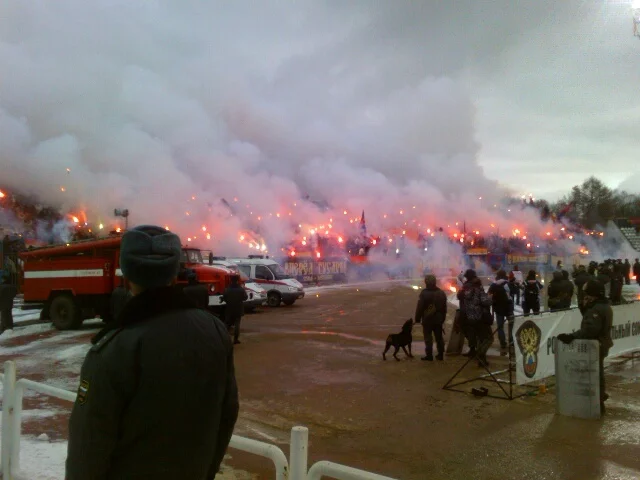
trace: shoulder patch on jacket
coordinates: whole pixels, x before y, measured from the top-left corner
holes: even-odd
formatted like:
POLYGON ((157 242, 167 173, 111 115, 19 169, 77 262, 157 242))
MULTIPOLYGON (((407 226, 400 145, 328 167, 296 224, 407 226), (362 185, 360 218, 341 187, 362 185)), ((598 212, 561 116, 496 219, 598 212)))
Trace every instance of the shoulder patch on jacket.
POLYGON ((111 331, 105 334, 90 350, 96 352, 100 351, 106 345, 119 333, 124 329, 120 328, 111 331))
POLYGON ((86 403, 89 391, 89 382, 85 380, 81 380, 80 384, 78 388, 77 397, 77 402, 80 406, 86 403))

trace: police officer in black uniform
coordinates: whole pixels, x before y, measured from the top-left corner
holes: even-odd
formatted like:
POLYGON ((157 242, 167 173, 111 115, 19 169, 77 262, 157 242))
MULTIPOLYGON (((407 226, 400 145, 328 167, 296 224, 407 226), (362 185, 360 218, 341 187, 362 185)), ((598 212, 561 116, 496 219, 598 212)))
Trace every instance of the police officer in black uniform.
POLYGON ((233 360, 233 348, 224 325, 211 314, 197 308, 175 284, 180 265, 181 243, 179 238, 161 227, 141 226, 128 231, 122 237, 120 266, 133 294, 116 319, 97 334, 83 364, 77 398, 70 418, 65 480, 114 480, 118 479, 191 480, 213 479, 217 473, 231 438, 239 407, 233 360))
POLYGON ((425 284, 426 288, 421 291, 416 308, 414 319, 418 325, 422 322, 425 346, 425 355, 422 360, 429 361, 433 361, 433 336, 435 339, 438 353, 436 357, 437 360, 443 360, 444 354, 443 326, 446 318, 447 308, 447 298, 445 293, 436 285, 437 281, 435 275, 425 275, 425 284))
POLYGON ((240 325, 242 317, 244 314, 244 302, 249 298, 244 288, 239 283, 240 278, 239 275, 231 275, 231 285, 226 288, 223 294, 223 300, 225 303, 225 320, 228 328, 234 327, 234 344, 239 344, 240 325))
POLYGON ((580 329, 572 334, 561 334, 557 336, 558 340, 566 344, 570 343, 575 339, 594 339, 599 341, 600 347, 599 368, 600 366, 600 387, 601 407, 602 413, 605 409, 604 402, 610 397, 605 391, 605 384, 604 367, 603 362, 613 344, 611 336, 611 330, 613 318, 613 311, 608 299, 606 298, 604 285, 599 280, 589 280, 584 286, 584 304, 585 308, 580 329))

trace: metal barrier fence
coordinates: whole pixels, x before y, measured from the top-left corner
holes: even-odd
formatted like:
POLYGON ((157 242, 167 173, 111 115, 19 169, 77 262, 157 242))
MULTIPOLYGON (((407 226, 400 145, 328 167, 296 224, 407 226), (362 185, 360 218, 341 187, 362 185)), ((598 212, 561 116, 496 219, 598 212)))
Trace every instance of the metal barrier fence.
MULTIPOLYGON (((282 450, 275 445, 236 435, 232 436, 229 447, 241 451, 269 459, 274 464, 276 480, 319 480, 324 476, 342 480, 396 480, 388 477, 325 461, 318 462, 308 469, 308 428, 297 426, 292 429, 290 440, 290 464, 282 450)), ((4 373, 0 373, 0 379, 3 385, 2 427, 1 444, 2 449, 0 469, 4 480, 19 480, 15 475, 20 469, 20 448, 23 398, 25 390, 31 390, 46 395, 71 402, 75 402, 77 394, 69 391, 26 379, 16 380, 16 365, 12 360, 4 363, 4 373)))

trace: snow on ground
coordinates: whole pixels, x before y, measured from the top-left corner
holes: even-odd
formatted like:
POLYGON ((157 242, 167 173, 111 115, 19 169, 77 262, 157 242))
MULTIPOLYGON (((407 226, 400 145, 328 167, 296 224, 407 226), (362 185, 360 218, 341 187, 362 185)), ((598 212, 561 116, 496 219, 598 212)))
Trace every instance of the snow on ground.
MULTIPOLYGON (((46 435, 39 436, 31 435, 21 437, 21 460, 20 469, 14 476, 14 480, 59 480, 65 477, 65 463, 67 455, 67 441, 50 441, 46 435)), ((217 475, 215 479, 228 480, 249 480, 253 477, 246 472, 236 471, 224 466, 222 475, 217 475)))
MULTIPOLYGON (((67 449, 67 441, 52 441, 45 432, 28 435, 22 435, 20 445, 20 468, 13 477, 16 480, 58 480, 64 478, 67 449)), ((23 410, 23 421, 36 420, 56 416, 64 411, 54 409, 48 410, 41 409, 23 410)), ((232 469, 223 465, 223 474, 215 477, 224 480, 250 480, 254 477, 246 472, 232 469)), ((0 417, 0 429, 2 424, 0 417)))
POLYGON ((14 308, 12 312, 13 314, 14 324, 19 324, 27 322, 31 322, 39 320, 40 316, 40 310, 22 310, 19 308, 14 308))
POLYGON ((33 325, 23 326, 14 322, 14 329, 7 330, 3 332, 0 336, 0 342, 5 340, 23 336, 31 335, 35 335, 51 331, 53 328, 50 323, 42 324, 37 324, 33 325))

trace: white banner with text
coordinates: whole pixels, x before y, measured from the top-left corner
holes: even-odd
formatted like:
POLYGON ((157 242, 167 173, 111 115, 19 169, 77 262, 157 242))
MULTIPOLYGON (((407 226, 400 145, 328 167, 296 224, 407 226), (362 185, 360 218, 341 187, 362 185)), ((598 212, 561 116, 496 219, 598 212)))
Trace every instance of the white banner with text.
MULTIPOLYGON (((555 350, 558 342, 557 335, 563 333, 572 333, 580 328, 582 316, 578 309, 515 318, 513 331, 516 357, 516 383, 520 385, 536 382, 555 375, 555 350)), ((640 349, 640 301, 628 304, 613 306, 613 323, 611 334, 614 344, 609 353, 609 358, 640 349)))

